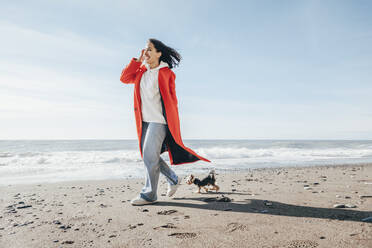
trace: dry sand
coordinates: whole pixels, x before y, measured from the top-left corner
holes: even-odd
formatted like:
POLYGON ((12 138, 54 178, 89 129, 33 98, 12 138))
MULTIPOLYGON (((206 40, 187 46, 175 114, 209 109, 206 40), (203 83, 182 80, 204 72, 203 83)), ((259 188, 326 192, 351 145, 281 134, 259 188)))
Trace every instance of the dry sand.
MULTIPOLYGON (((341 248, 372 247, 372 223, 361 220, 372 216, 372 164, 360 165, 267 169, 216 175, 221 192, 199 194, 195 193, 196 187, 183 183, 172 199, 165 197, 166 185, 163 177, 158 191, 159 201, 156 205, 139 206, 131 206, 129 201, 137 195, 143 184, 143 179, 74 182, 34 185, 10 185, 0 187, 0 248, 23 247, 186 247, 316 247, 337 247, 341 248), (344 204, 348 208, 335 208, 335 204, 344 204), (230 198, 231 202, 223 202, 230 198)), ((202 177, 206 175, 196 175, 202 177)))

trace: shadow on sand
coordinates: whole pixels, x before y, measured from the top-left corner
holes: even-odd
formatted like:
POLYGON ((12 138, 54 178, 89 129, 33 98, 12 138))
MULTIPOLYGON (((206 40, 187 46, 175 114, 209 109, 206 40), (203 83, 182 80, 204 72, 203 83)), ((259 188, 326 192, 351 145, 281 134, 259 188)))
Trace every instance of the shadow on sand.
POLYGON ((159 206, 166 206, 179 207, 203 209, 207 210, 255 213, 296 217, 303 217, 318 218, 336 220, 355 221, 360 222, 365 218, 372 216, 372 211, 361 211, 353 209, 347 209, 325 208, 293 205, 274 201, 270 201, 259 199, 246 199, 238 201, 226 202, 216 202, 215 200, 217 196, 236 195, 245 195, 250 196, 247 194, 236 192, 218 192, 220 193, 206 194, 201 194, 204 196, 196 197, 175 198, 171 201, 161 201, 156 204, 159 206), (203 202, 201 203, 196 203, 184 202, 189 200, 203 202), (268 202, 269 202, 273 205, 267 207, 268 202))

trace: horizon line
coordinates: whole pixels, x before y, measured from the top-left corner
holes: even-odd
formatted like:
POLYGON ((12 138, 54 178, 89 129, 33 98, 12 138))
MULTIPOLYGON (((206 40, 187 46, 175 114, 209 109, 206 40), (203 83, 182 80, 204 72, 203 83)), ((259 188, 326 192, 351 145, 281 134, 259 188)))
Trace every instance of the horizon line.
MULTIPOLYGON (((239 140, 243 141, 244 140, 249 141, 247 140, 254 141, 372 141, 372 139, 272 139, 264 138, 260 139, 254 138, 231 139, 226 138, 222 139, 221 138, 211 139, 189 138, 183 138, 183 140, 203 140, 208 141, 208 140, 212 141, 219 140, 239 140)), ((101 141, 138 141, 138 139, 0 139, 0 141, 101 141)))

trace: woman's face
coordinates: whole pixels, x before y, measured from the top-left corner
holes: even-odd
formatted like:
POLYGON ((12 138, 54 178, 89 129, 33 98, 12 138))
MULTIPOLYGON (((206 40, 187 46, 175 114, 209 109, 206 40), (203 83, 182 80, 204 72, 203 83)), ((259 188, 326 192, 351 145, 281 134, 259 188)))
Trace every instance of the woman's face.
POLYGON ((157 52, 154 46, 151 42, 148 42, 147 45, 145 53, 145 59, 148 64, 158 63, 161 56, 161 52, 157 52))

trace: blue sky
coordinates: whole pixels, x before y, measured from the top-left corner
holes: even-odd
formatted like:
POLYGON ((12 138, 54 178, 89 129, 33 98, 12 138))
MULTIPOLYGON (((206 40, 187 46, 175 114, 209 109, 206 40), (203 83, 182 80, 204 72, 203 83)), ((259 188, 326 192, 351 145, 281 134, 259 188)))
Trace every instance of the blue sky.
POLYGON ((372 3, 367 1, 137 1, 0 1, 0 139, 137 139, 133 109, 133 85, 123 85, 119 80, 121 71, 132 57, 137 57, 149 38, 156 38, 177 49, 183 57, 180 67, 176 68, 176 90, 179 102, 181 133, 184 139, 372 139, 372 3))

